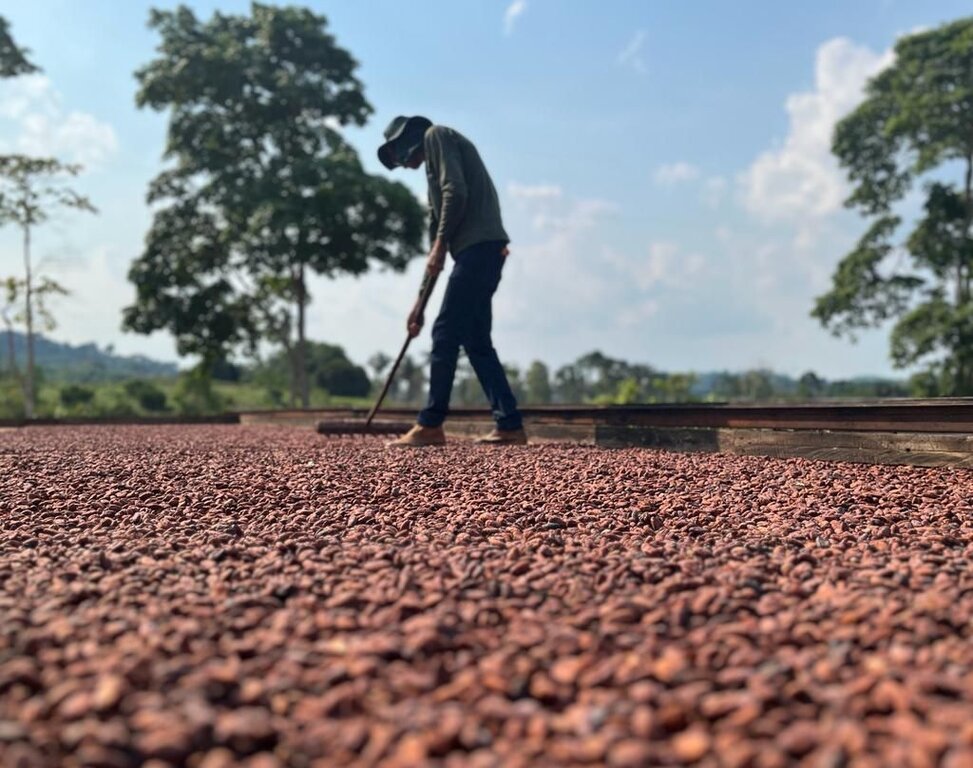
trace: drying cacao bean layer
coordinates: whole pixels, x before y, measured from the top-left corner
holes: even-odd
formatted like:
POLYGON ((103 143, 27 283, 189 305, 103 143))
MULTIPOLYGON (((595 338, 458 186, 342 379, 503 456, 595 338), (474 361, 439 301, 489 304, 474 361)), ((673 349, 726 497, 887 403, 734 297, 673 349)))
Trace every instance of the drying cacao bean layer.
POLYGON ((330 766, 698 765, 703 766, 973 766, 973 475, 966 470, 926 469, 547 445, 497 449, 462 442, 425 450, 387 450, 378 438, 329 439, 293 429, 227 426, 105 427, 31 428, 0 433, 0 764, 5 766, 255 768, 330 766))

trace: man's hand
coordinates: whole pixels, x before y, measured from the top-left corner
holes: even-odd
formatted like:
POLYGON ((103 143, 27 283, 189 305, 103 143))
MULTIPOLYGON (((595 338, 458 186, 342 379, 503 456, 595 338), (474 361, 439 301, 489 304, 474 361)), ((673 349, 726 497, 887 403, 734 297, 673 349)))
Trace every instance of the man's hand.
POLYGON ((418 336, 421 331, 424 324, 424 317, 418 305, 416 305, 409 314, 407 322, 407 330, 410 338, 414 338, 418 336))
POLYGON ((438 275, 444 267, 447 250, 446 244, 437 238, 430 251, 427 261, 426 270, 433 276, 438 275))

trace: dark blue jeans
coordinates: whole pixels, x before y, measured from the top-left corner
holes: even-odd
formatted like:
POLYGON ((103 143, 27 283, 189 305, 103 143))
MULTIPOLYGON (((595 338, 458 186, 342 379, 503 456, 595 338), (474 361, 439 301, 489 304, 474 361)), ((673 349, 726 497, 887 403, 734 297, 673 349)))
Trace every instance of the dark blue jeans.
POLYGON ((419 413, 418 424, 431 427, 440 426, 446 418, 458 359, 459 347, 463 347, 490 404, 497 427, 504 430, 521 429, 522 421, 506 375, 491 341, 492 312, 491 301, 500 281, 504 260, 502 253, 505 242, 487 242, 475 245, 455 255, 439 315, 433 324, 429 397, 426 407, 419 413))

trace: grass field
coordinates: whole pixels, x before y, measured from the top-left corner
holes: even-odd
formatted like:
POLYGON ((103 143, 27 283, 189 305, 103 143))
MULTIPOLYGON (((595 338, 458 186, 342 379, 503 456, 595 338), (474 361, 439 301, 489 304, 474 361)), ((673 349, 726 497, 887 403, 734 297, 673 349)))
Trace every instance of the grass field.
MULTIPOLYGON (((42 418, 150 416, 177 415, 206 415, 230 411, 253 410, 289 407, 290 402, 285 393, 275 398, 266 387, 254 383, 216 381, 212 383, 212 395, 206 395, 187 386, 183 380, 171 378, 150 380, 140 380, 164 395, 164 408, 147 407, 126 389, 127 381, 102 382, 80 385, 73 400, 69 395, 66 399, 61 395, 69 385, 62 382, 44 382, 39 389, 35 415, 42 418)), ((23 418, 23 398, 16 383, 9 381, 0 382, 0 418, 23 418)), ((321 388, 312 388, 310 407, 370 407, 373 401, 369 398, 334 396, 321 388)))

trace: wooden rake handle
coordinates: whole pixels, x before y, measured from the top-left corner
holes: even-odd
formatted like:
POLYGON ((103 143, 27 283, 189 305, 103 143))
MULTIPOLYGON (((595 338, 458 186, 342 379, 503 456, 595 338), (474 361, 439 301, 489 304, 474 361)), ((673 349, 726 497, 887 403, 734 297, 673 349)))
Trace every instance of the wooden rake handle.
MULTIPOLYGON (((400 365, 412 340, 412 336, 408 335, 397 358, 392 367, 380 394, 368 415, 365 424, 366 429, 369 427, 385 398, 400 365)), ((420 315, 424 315, 425 309, 436 283, 439 273, 432 273, 425 271, 419 293, 418 307, 420 315)))

